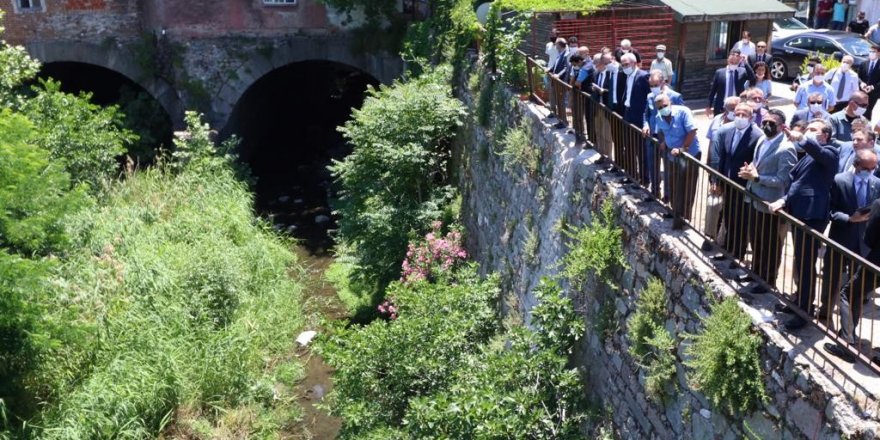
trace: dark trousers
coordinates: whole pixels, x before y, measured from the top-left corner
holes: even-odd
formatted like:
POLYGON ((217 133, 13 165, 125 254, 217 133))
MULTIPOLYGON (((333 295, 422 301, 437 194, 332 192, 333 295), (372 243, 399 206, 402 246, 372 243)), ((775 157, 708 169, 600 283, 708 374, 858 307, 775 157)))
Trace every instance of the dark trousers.
MULTIPOLYGON (((664 197, 669 197, 674 213, 686 220, 691 220, 691 215, 693 206, 695 199, 698 174, 698 166, 684 159, 683 156, 672 156, 667 149, 664 167, 665 171, 664 180, 664 197)), ((698 153, 693 157, 699 161, 702 153, 698 153)))
MULTIPOLYGON (((863 305, 867 303, 870 299, 870 293, 874 291, 880 281, 875 273, 867 271, 860 265, 856 265, 852 279, 843 285, 840 291, 842 302, 846 302, 850 309, 853 328, 853 336, 856 336, 855 331, 859 324, 863 305)), ((879 262, 872 262, 876 264, 879 262)))
POLYGON ((652 138, 656 138, 656 133, 649 138, 645 139, 642 155, 642 161, 641 178, 646 187, 649 187, 655 196, 659 194, 660 181, 659 176, 660 171, 659 162, 657 151, 658 145, 654 142, 652 138))
POLYGON ((733 255, 736 259, 743 260, 746 250, 748 227, 748 213, 742 193, 726 186, 724 193, 724 205, 722 209, 722 218, 726 228, 726 233, 724 245, 725 249, 733 255))
POLYGON ((775 284, 783 246, 783 241, 779 234, 779 217, 775 214, 760 212, 752 206, 749 224, 749 238, 753 252, 752 265, 752 270, 772 287, 775 284))
MULTIPOLYGON (((813 311, 812 303, 814 292, 816 274, 815 267, 819 249, 821 245, 820 241, 814 238, 799 228, 794 228, 793 234, 794 242, 794 276, 796 277, 797 289, 797 305, 804 311, 811 315, 813 311)), ((815 231, 824 231, 828 223, 828 220, 801 220, 805 225, 815 231)))

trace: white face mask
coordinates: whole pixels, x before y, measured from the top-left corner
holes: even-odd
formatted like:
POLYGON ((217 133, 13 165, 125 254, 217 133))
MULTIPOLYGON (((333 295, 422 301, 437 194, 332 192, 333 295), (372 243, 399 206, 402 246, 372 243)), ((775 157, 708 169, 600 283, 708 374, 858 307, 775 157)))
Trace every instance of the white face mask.
POLYGON ((657 59, 660 60, 664 59, 665 53, 663 52, 657 52, 657 59))
POLYGON ((814 76, 813 79, 814 84, 818 84, 817 85, 821 83, 825 80, 825 78, 824 74, 818 74, 814 76))
POLYGON ((651 87, 651 91, 654 95, 658 95, 662 92, 662 88, 660 87, 651 87))
POLYGON ((845 72, 849 71, 850 67, 851 66, 847 63, 843 63, 842 65, 841 63, 840 70, 841 72, 845 72))
POLYGON ((736 116, 734 111, 728 111, 726 114, 726 118, 731 121, 733 121, 734 120, 736 116))
POLYGON ((866 113, 867 109, 867 108, 860 107, 856 107, 856 108, 853 112, 855 115, 860 117, 864 115, 866 113))
POLYGON ((741 117, 738 116, 734 118, 734 125, 736 129, 744 129, 748 126, 750 122, 749 118, 741 117))
POLYGON ((633 73, 634 71, 633 67, 624 67, 622 70, 625 75, 629 75, 633 73))
POLYGON ((807 68, 807 72, 810 73, 812 73, 814 69, 814 66, 809 66, 808 64, 807 68))
POLYGON ((809 108, 812 113, 818 113, 823 110, 823 104, 809 104, 809 108))
POLYGON ((754 108, 757 112, 758 111, 762 109, 764 104, 762 103, 754 103, 754 108))

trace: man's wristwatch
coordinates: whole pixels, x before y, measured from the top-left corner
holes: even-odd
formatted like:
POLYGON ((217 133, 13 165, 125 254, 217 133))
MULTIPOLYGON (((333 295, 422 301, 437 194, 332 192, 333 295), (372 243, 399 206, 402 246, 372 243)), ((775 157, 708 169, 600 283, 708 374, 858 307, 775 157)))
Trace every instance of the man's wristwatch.
POLYGON ((760 179, 760 176, 755 176, 754 180, 752 181, 755 183, 759 183, 760 179))

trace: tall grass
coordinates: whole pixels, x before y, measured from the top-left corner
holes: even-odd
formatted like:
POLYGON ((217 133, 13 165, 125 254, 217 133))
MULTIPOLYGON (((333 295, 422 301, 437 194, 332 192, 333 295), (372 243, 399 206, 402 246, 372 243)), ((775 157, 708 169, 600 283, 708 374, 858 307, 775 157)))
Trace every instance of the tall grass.
POLYGON ((64 439, 154 438, 174 420, 176 411, 183 407, 205 419, 202 424, 212 425, 225 411, 240 406, 272 412, 277 403, 271 377, 275 362, 286 353, 303 321, 300 307, 301 287, 287 272, 295 267, 295 258, 286 244, 253 216, 251 194, 229 169, 207 171, 184 170, 176 174, 158 169, 135 173, 123 182, 109 184, 97 208, 82 211, 67 220, 75 251, 57 266, 52 279, 54 290, 44 307, 47 321, 56 323, 51 336, 55 341, 34 371, 32 382, 46 408, 31 428, 35 437, 64 439))

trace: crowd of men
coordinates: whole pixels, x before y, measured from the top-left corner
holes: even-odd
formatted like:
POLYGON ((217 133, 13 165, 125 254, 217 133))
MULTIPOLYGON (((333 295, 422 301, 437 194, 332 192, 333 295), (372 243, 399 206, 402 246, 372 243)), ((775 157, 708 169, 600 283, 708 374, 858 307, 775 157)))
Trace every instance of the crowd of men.
MULTIPOLYGON (((839 67, 829 71, 816 59, 810 59, 807 73, 794 81, 796 111, 791 118, 765 105, 771 93, 766 42, 753 43, 747 30, 729 53, 726 66, 714 71, 705 112, 713 116, 704 143, 698 137, 693 112, 671 86, 675 73, 664 44, 658 44, 648 70, 641 69, 648 61, 624 39, 616 49, 604 48, 594 54, 572 40, 559 37, 554 31, 546 47, 548 80, 569 83, 577 93, 562 98, 551 92, 552 109, 564 98, 569 106, 584 98, 586 111, 580 116, 592 120, 593 133, 587 133, 600 153, 620 161, 620 135, 609 128, 611 117, 641 128, 646 143, 636 154, 641 183, 658 194, 684 219, 692 219, 694 202, 699 196, 720 198, 720 215, 707 222, 706 231, 711 238, 702 247, 709 253, 718 244, 743 263, 751 248, 751 269, 771 286, 776 286, 787 232, 777 212, 783 210, 819 234, 824 234, 844 248, 880 266, 880 178, 877 137, 880 125, 867 119, 880 93, 880 59, 872 47, 870 60, 854 70, 852 57, 844 56, 839 67), (697 194, 698 161, 703 160, 723 177, 710 176, 708 194, 697 194), (747 191, 732 191, 730 180, 747 191)), ((839 252, 824 249, 806 228, 793 228, 793 275, 796 288, 792 299, 802 310, 827 322, 836 304, 841 315, 840 336, 853 340, 863 308, 880 282, 839 252), (821 262, 821 275, 816 272, 816 263, 821 262)), ((785 306, 777 311, 792 314, 783 324, 789 332, 802 328, 807 322, 785 306)), ((853 356, 835 344, 826 344, 825 350, 850 362, 853 356)), ((749 288, 750 293, 767 293, 764 284, 749 288)), ((565 129, 567 118, 562 117, 556 127, 565 129)))

